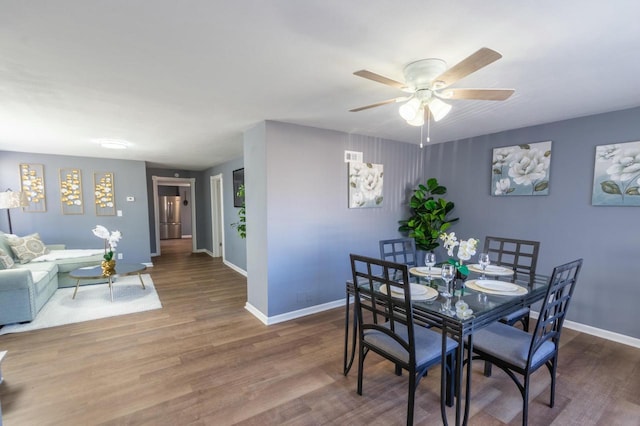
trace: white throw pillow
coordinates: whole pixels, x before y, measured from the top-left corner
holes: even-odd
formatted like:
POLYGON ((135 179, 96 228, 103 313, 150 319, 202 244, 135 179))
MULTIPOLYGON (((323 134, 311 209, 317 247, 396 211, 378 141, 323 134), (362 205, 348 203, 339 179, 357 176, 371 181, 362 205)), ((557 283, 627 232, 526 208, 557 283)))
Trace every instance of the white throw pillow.
POLYGON ((48 253, 49 251, 41 240, 38 232, 24 237, 12 237, 8 238, 8 242, 13 252, 19 263, 24 264, 35 258, 48 253))
POLYGON ((15 263, 14 262, 12 256, 7 253, 1 247, 0 250, 0 269, 9 269, 13 268, 15 263))

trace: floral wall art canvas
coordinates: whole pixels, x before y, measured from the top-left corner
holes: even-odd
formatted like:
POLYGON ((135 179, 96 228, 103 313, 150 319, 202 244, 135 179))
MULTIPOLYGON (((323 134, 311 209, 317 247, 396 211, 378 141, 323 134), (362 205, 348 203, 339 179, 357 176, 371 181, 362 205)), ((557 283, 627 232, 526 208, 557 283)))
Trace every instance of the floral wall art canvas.
POLYGON ((592 205, 619 206, 640 206, 640 141, 617 144, 601 145, 596 147, 592 201, 592 205))
POLYGON ((496 196, 535 195, 549 195, 549 171, 552 141, 534 143, 518 145, 493 149, 491 193, 496 196))
POLYGON ((383 197, 383 165, 379 164, 350 162, 349 165, 349 208, 361 208, 382 207, 383 197))

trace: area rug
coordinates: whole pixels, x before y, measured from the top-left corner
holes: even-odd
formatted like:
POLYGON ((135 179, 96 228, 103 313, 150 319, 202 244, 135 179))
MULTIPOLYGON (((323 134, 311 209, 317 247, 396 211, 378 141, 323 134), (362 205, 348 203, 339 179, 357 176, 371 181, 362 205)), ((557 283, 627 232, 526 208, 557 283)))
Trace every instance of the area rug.
POLYGON ((29 323, 6 325, 0 329, 0 335, 28 331, 103 318, 162 308, 161 303, 149 274, 141 274, 146 288, 143 291, 138 275, 117 277, 113 285, 113 302, 111 302, 108 284, 81 285, 75 299, 71 299, 75 288, 64 288, 58 289, 37 315, 35 319, 29 323))

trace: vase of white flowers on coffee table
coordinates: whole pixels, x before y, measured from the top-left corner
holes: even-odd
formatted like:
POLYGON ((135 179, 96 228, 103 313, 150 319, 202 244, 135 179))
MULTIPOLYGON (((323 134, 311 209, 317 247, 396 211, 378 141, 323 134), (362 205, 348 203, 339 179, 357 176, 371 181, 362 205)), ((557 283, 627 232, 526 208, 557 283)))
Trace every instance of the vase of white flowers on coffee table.
POLYGON ((101 264, 103 276, 110 276, 115 273, 116 261, 114 258, 114 251, 118 243, 122 237, 122 234, 118 230, 111 232, 105 227, 101 225, 97 225, 92 231, 94 235, 104 240, 104 251, 103 260, 101 264))

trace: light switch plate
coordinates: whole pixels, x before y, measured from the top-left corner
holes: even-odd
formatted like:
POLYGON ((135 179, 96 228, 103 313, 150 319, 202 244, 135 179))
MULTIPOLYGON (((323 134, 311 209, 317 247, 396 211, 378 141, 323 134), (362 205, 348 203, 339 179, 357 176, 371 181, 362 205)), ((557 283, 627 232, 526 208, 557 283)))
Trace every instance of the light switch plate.
POLYGON ((121 216, 119 217, 123 216, 123 214, 122 210, 117 210, 117 216, 121 216))

